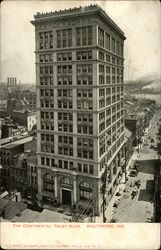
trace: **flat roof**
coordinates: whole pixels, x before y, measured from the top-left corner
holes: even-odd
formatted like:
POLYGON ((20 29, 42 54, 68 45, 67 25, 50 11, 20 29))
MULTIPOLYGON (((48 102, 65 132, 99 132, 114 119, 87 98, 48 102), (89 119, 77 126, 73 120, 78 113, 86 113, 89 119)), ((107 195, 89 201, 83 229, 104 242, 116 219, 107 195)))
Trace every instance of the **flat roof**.
POLYGON ((18 140, 12 142, 2 146, 1 149, 10 149, 16 147, 20 145, 22 145, 26 143, 30 142, 34 139, 32 138, 34 137, 31 136, 18 140))
POLYGON ((34 25, 37 23, 41 22, 46 21, 53 19, 63 18, 66 17, 70 17, 74 15, 77 16, 88 15, 91 13, 96 13, 103 17, 104 19, 105 20, 125 39, 124 33, 118 26, 107 14, 98 4, 94 4, 93 6, 91 3, 91 5, 72 8, 57 11, 53 11, 44 13, 37 12, 36 16, 35 14, 34 16, 35 20, 30 22, 34 25))

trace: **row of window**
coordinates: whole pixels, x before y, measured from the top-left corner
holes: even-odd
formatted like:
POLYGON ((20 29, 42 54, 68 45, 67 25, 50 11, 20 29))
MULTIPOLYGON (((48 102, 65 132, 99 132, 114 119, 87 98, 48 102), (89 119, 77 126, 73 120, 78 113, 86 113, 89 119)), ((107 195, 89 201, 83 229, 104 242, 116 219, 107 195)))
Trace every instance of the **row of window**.
MULTIPOLYGON (((106 75, 106 79, 104 75, 99 75, 99 85, 110 84, 123 83, 123 76, 117 75, 118 76, 112 75, 106 75)), ((92 76, 77 76, 77 85, 93 85, 92 76)), ((58 79, 57 83, 59 84, 57 85, 72 85, 72 76, 60 76, 56 79, 58 79)), ((53 85, 53 77, 43 76, 44 77, 40 77, 40 85, 53 85)))
MULTIPOLYGON (((105 98, 100 97, 102 98, 99 101, 99 109, 103 108, 106 106, 104 105, 108 106, 112 104, 110 103, 114 103, 120 101, 120 94, 116 95, 112 96, 112 100, 110 96, 109 95, 106 99, 106 104, 105 103, 105 98)), ((82 110, 93 110, 93 101, 82 99, 78 99, 77 102, 77 109, 82 110)), ((73 107, 73 105, 72 100, 58 100, 58 108, 63 109, 72 109, 73 107)), ((52 100, 41 100, 41 108, 54 108, 54 101, 52 100)), ((87 92, 86 91, 83 97, 91 97, 91 94, 90 94, 87 92), (88 93, 88 95, 86 94, 88 93)), ((46 113, 46 118, 49 119, 49 113, 46 113)), ((53 118, 53 114, 50 113, 50 116, 52 120, 53 118)), ((42 119, 45 118, 45 117, 42 112, 42 119)))
POLYGON ((105 73, 105 69, 106 70, 106 74, 112 74, 110 73, 115 74, 117 73, 117 75, 122 75, 123 77, 123 70, 118 68, 107 66, 103 64, 99 64, 99 73, 105 73))
POLYGON ((41 114, 41 119, 54 119, 54 112, 47 112, 41 111, 40 116, 41 114))
POLYGON ((79 133, 82 134, 80 133, 85 134, 93 134, 93 126, 87 125, 78 125, 77 128, 78 133, 79 133))
POLYGON ((83 164, 79 163, 77 164, 78 172, 79 172, 91 174, 94 174, 94 169, 93 165, 83 164))
POLYGON ((98 56, 99 60, 109 62, 107 63, 115 64, 115 65, 123 67, 123 59, 117 58, 119 57, 112 56, 101 51, 100 50, 98 56))
POLYGON ((105 96, 105 94, 106 92, 106 95, 110 95, 112 90, 112 94, 115 94, 117 90, 117 93, 123 94, 123 86, 119 87, 121 86, 118 87, 107 88, 103 88, 99 89, 99 97, 105 96))
POLYGON ((92 58, 92 50, 88 50, 90 51, 80 51, 76 52, 76 59, 79 60, 91 60, 92 58))
MULTIPOLYGON (((79 189, 80 200, 86 201, 88 200, 92 201, 92 189, 88 187, 87 188, 83 186, 84 185, 82 184, 87 182, 83 182, 81 183, 80 184, 80 191, 79 189)), ((51 181, 44 178, 43 183, 43 189, 46 191, 54 193, 54 180, 51 181)), ((60 182, 61 183, 65 185, 72 185, 72 181, 68 178, 67 177, 63 177, 60 182)), ((46 202, 47 202, 47 200, 45 196, 44 197, 43 201, 46 202)))
POLYGON ((122 41, 121 44, 119 41, 115 40, 115 38, 110 36, 110 34, 109 34, 103 30, 103 29, 99 27, 98 30, 98 45, 100 45, 102 47, 106 48, 108 50, 113 51, 111 52, 115 53, 120 56, 123 56, 123 45, 122 41))
POLYGON ((93 76, 77 76, 77 85, 92 85, 93 82, 92 77, 93 76))
POLYGON ((92 64, 77 64, 77 68, 75 69, 77 69, 77 73, 83 73, 81 74, 86 73, 92 73, 93 69, 92 71, 92 64))
POLYGON ((63 109, 72 109, 73 108, 73 104, 71 100, 65 101, 66 100, 62 101, 59 101, 58 99, 58 108, 63 109))
POLYGON ((51 123, 47 122, 49 123, 45 122, 41 122, 41 130, 50 130, 48 131, 53 130, 54 130, 54 123, 53 122, 51 123))
POLYGON ((71 156, 73 156, 73 148, 71 148, 67 146, 66 147, 64 146, 61 147, 60 145, 58 148, 58 153, 62 155, 71 156))
POLYGON ((40 51, 42 49, 52 49, 53 47, 53 32, 51 31, 47 32, 40 32, 39 35, 39 47, 40 51))
MULTIPOLYGON (((93 165, 92 165, 77 163, 77 167, 76 170, 79 172, 91 174, 94 174, 94 169, 93 165)), ((62 160, 58 160, 58 167, 61 168, 71 170, 75 169, 73 166, 73 162, 71 161, 62 160)), ((43 176, 43 180, 44 180, 49 183, 54 183, 54 179, 52 175, 48 174, 46 174, 43 176)), ((84 188, 89 189, 91 188, 89 184, 87 183, 83 184, 83 182, 81 186, 82 190, 84 188)), ((41 157, 41 161, 42 165, 46 165, 45 162, 47 161, 48 163, 48 160, 45 159, 49 159, 50 158, 41 157)), ((63 183, 61 180, 61 183, 68 184, 72 184, 71 179, 70 181, 68 180, 63 180, 63 183)), ((49 162, 49 164, 50 162, 49 160, 49 162)))
POLYGON ((78 150, 78 157, 86 159, 93 159, 93 148, 92 150, 88 149, 83 149, 79 147, 78 150))
POLYGON ((112 100, 110 96, 109 95, 106 99, 106 101, 105 103, 105 98, 102 99, 102 97, 99 101, 99 109, 105 108, 106 105, 106 107, 112 104, 120 101, 121 100, 120 95, 115 96, 117 95, 113 96, 112 95, 112 100))
POLYGON ((89 123, 93 122, 93 115, 91 114, 82 114, 78 113, 77 116, 77 120, 80 124, 80 122, 83 123, 85 122, 86 124, 86 122, 89 123))
POLYGON ((64 123, 65 124, 59 123, 58 124, 58 131, 61 132, 68 132, 73 133, 73 125, 72 124, 68 124, 64 123))
POLYGON ((41 134, 41 141, 50 142, 54 142, 54 135, 50 134, 41 134))
POLYGON ((68 89, 65 89, 61 90, 63 89, 58 89, 58 93, 57 91, 58 95, 58 97, 72 97, 72 90, 70 89, 66 90, 68 89))
MULTIPOLYGON (((123 42, 121 42, 117 41, 114 37, 112 37, 106 32, 101 28, 99 26, 98 31, 98 45, 107 49, 120 56, 123 56, 123 42)), ((76 44, 77 46, 81 46, 92 45, 92 26, 83 26, 85 27, 80 27, 76 28, 76 44)), ((66 29, 56 30, 56 38, 57 48, 61 48, 70 47, 72 46, 72 30, 73 29, 70 28, 66 29)), ((53 47, 53 34, 52 30, 47 32, 40 32, 39 35, 39 49, 52 49, 53 47)))
POLYGON ((45 143, 41 144, 41 152, 50 153, 54 153, 54 146, 53 145, 43 144, 45 143))
POLYGON ((72 29, 64 29, 62 30, 58 30, 56 31, 57 37, 57 41, 56 39, 57 43, 57 48, 71 47, 72 45, 72 29))
POLYGON ((53 66, 48 66, 50 65, 46 66, 40 66, 40 74, 46 75, 47 74, 48 75, 53 74, 53 66))
MULTIPOLYGON (((73 162, 70 161, 58 160, 58 167, 61 168, 71 170, 73 170, 73 162)), ((67 184, 69 184, 68 182, 67 184)))
POLYGON ((72 85, 72 76, 64 76, 66 77, 60 76, 62 77, 58 77, 58 85, 72 85))
POLYGON ((44 77, 40 77, 40 85, 53 85, 53 77, 47 76, 42 76, 44 77))
POLYGON ((62 136, 58 136, 58 142, 61 144, 66 144, 73 145, 73 137, 62 136))
POLYGON ((41 101, 40 105, 41 103, 41 108, 54 108, 54 101, 52 100, 41 100, 41 101))
MULTIPOLYGON (((114 64, 118 66, 124 67, 123 66, 123 60, 110 55, 103 53, 105 52, 99 51, 98 55, 98 59, 102 61, 105 61, 105 54, 106 56, 106 62, 114 64)), ((81 51, 77 51, 76 54, 76 58, 78 61, 91 60, 92 58, 92 50, 83 51, 85 50, 81 51)), ((62 53, 57 53, 57 61, 61 62, 70 61, 72 60, 72 52, 64 52, 62 53)), ((39 57, 39 62, 43 62, 41 63, 48 62, 53 62, 53 54, 40 54, 39 57)))
POLYGON ((53 97, 54 95, 54 90, 52 89, 41 89, 40 92, 40 96, 43 97, 53 97))
POLYGON ((99 85, 112 84, 123 83, 123 76, 119 77, 121 76, 117 76, 117 77, 114 75, 112 75, 112 78, 110 75, 106 75, 106 79, 104 75, 99 75, 99 85))
POLYGON ((39 57, 39 61, 42 62, 52 62, 53 60, 53 54, 40 54, 39 57))
POLYGON ((57 61, 68 61, 72 60, 72 52, 67 52, 63 53, 57 53, 57 61))
POLYGON ((82 110, 80 109, 87 110, 93 110, 93 101, 86 100, 88 101, 84 100, 78 100, 77 103, 77 109, 82 110))
POLYGON ((76 42, 77 46, 92 45, 92 26, 86 26, 82 27, 76 28, 76 42))
POLYGON ((91 98, 93 97, 93 90, 91 89, 85 89, 83 90, 77 90, 77 97, 83 97, 88 98, 86 97, 91 98))
POLYGON ((60 74, 72 74, 72 65, 66 65, 60 66, 61 65, 57 66, 57 73, 60 74))
POLYGON ((54 167, 55 165, 55 160, 53 158, 43 157, 42 155, 41 160, 41 164, 45 166, 50 166, 54 167))
POLYGON ((73 114, 69 113, 64 113, 60 112, 62 113, 58 112, 58 120, 61 121, 73 121, 73 114))

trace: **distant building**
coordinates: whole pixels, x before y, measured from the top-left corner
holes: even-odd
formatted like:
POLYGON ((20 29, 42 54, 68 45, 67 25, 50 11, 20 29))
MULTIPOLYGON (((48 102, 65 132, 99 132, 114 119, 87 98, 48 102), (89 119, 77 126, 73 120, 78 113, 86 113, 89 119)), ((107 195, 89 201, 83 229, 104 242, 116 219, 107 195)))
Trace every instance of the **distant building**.
POLYGON ((29 154, 28 152, 27 159, 28 175, 27 174, 28 182, 28 189, 27 196, 28 200, 32 201, 30 202, 36 201, 36 195, 38 191, 38 184, 37 167, 37 157, 35 152, 30 152, 29 154))
POLYGON ((12 93, 8 94, 8 98, 7 102, 8 112, 11 114, 13 110, 26 110, 35 111, 36 109, 36 92, 27 90, 23 91, 16 91, 12 93))
POLYGON ((125 125, 132 133, 133 141, 133 145, 135 148, 138 144, 139 140, 141 140, 142 132, 142 130, 140 126, 140 120, 138 119, 139 118, 133 115, 130 116, 126 117, 125 120, 125 125))
POLYGON ((54 204, 67 205, 72 208, 92 211, 96 214, 100 213, 105 203, 102 192, 104 192, 107 205, 119 183, 122 173, 122 166, 124 159, 124 98, 123 81, 124 61, 123 54, 125 37, 123 32, 99 6, 95 5, 77 8, 61 11, 43 14, 37 13, 35 19, 32 23, 35 27, 36 43, 37 100, 38 112, 38 142, 37 146, 38 166, 38 180, 39 204, 53 206, 54 204), (103 179, 101 176, 108 175, 103 179))
POLYGON ((1 146, 0 149, 0 164, 2 168, 1 176, 0 176, 2 184, 8 191, 15 190, 13 189, 21 190, 21 186, 23 189, 23 184, 25 188, 26 187, 27 181, 27 165, 24 157, 24 152, 28 150, 31 150, 36 148, 36 141, 32 136, 11 142, 1 146))
POLYGON ((125 160, 126 166, 127 166, 131 156, 132 156, 133 150, 133 146, 132 148, 133 141, 132 132, 128 129, 125 127, 125 160))
POLYGON ((21 126, 16 123, 15 125, 12 120, 11 121, 10 117, 6 117, 5 119, 1 119, 1 125, 0 123, 1 133, 1 139, 8 138, 8 137, 12 138, 16 138, 17 136, 22 135, 25 131, 26 133, 26 128, 25 126, 21 126))
POLYGON ((26 126, 27 130, 27 131, 31 131, 34 127, 36 124, 37 126, 37 112, 35 111, 29 111, 17 110, 19 111, 14 110, 12 113, 11 117, 15 123, 17 123, 22 126, 26 126))
POLYGON ((16 77, 8 77, 7 80, 7 86, 12 87, 17 86, 17 81, 16 77))

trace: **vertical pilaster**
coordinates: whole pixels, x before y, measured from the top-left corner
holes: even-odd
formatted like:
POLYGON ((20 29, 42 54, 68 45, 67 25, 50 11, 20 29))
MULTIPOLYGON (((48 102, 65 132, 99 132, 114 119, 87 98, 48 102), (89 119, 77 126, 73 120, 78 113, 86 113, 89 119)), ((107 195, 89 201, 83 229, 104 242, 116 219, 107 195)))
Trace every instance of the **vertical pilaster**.
POLYGON ((59 197, 58 196, 58 191, 57 178, 57 173, 55 173, 54 180, 54 186, 55 198, 59 197))

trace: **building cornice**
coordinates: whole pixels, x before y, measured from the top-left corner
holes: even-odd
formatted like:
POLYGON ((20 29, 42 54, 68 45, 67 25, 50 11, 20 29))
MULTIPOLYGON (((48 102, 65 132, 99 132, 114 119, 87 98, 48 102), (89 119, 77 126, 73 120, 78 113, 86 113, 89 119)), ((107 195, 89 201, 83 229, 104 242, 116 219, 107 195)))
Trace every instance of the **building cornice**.
POLYGON ((38 12, 36 15, 34 15, 35 20, 30 22, 36 26, 41 23, 46 22, 53 20, 55 20, 64 19, 64 20, 68 19, 72 17, 73 18, 80 16, 85 17, 83 16, 88 16, 91 14, 95 14, 100 16, 106 22, 112 26, 112 28, 116 30, 122 37, 125 41, 126 37, 125 38, 124 33, 117 25, 107 14, 99 5, 91 5, 84 7, 72 8, 58 11, 43 13, 38 12))

